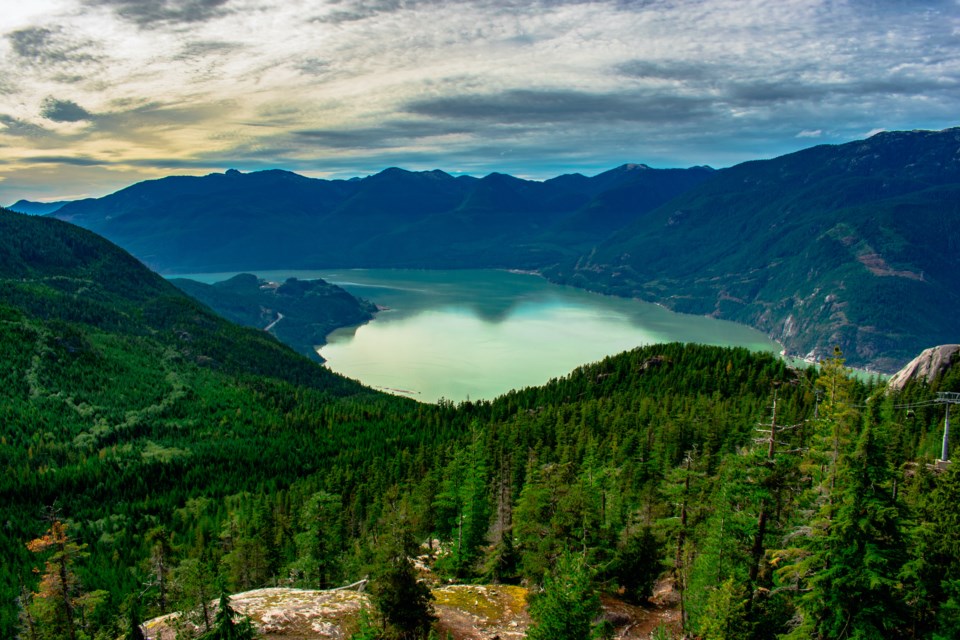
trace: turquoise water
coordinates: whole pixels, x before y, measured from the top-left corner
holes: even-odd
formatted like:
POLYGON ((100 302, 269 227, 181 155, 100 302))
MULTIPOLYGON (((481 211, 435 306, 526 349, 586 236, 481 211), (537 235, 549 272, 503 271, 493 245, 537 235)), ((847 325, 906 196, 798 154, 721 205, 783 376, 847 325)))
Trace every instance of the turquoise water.
MULTIPOLYGON (((258 277, 280 281, 288 277, 324 279, 385 307, 370 324, 336 330, 320 350, 330 369, 367 385, 432 403, 441 398, 456 401, 493 398, 512 389, 542 384, 579 366, 640 345, 675 341, 744 347, 777 353, 781 347, 760 332, 745 326, 705 317, 677 314, 655 304, 610 297, 549 283, 536 275, 490 270, 425 271, 415 270, 326 270, 318 271, 258 271, 258 277)), ((236 273, 185 275, 208 283, 226 279, 236 273)))

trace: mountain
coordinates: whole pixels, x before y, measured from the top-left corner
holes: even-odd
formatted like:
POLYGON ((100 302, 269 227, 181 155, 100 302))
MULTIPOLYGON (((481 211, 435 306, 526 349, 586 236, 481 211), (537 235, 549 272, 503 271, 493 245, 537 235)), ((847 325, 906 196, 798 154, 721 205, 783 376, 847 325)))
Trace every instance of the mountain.
POLYGON ((368 301, 356 298, 343 289, 321 279, 309 280, 288 279, 283 283, 268 282, 251 274, 240 274, 225 281, 207 284, 184 278, 170 279, 171 283, 192 297, 206 304, 227 319, 238 324, 267 330, 298 352, 312 358, 322 361, 315 348, 326 343, 326 336, 336 328, 361 324, 371 320, 377 306, 368 301))
POLYGON ((960 128, 941 131, 888 132, 849 144, 819 146, 770 160, 749 162, 716 172, 714 177, 631 223, 581 256, 544 271, 556 281, 614 294, 656 301, 680 312, 712 315, 749 324, 768 332, 792 353, 819 359, 839 345, 851 364, 893 372, 927 345, 957 341, 956 318, 960 310, 960 141, 960 128))
POLYGON ((69 335, 101 330, 137 340, 147 340, 154 348, 175 349, 179 358, 228 373, 262 375, 326 390, 338 395, 360 392, 362 388, 305 360, 264 332, 238 327, 223 319, 150 270, 131 255, 92 233, 51 218, 28 216, 0 209, 0 299, 5 310, 17 319, 59 323, 69 335))
POLYGON ((680 170, 660 170, 630 164, 594 177, 564 176, 541 183, 495 173, 483 178, 455 177, 441 171, 412 172, 394 168, 357 180, 320 180, 276 170, 244 174, 234 170, 201 177, 173 177, 139 183, 102 198, 67 204, 52 215, 92 230, 121 245, 152 267, 167 272, 250 270, 266 268, 391 267, 439 268, 480 267, 538 268, 587 249, 621 226, 711 176, 714 171, 703 167, 680 170))
MULTIPOLYGON (((156 522, 154 514, 166 512, 196 496, 208 500, 226 491, 251 491, 318 471, 330 457, 340 455, 342 438, 379 440, 382 411, 406 411, 414 402, 376 393, 299 355, 267 333, 233 325, 146 268, 131 255, 95 234, 55 219, 29 216, 0 209, 0 468, 0 568, 0 637, 15 637, 17 580, 30 580, 31 554, 24 545, 43 526, 43 513, 61 516, 93 547, 82 581, 118 598, 137 584, 132 572, 114 570, 115 566, 135 567, 144 535, 156 522)), ((69 637, 48 629, 40 638, 69 637)))
POLYGON ((9 207, 8 209, 16 212, 31 215, 45 215, 50 214, 58 210, 71 201, 43 202, 34 202, 21 199, 9 207))

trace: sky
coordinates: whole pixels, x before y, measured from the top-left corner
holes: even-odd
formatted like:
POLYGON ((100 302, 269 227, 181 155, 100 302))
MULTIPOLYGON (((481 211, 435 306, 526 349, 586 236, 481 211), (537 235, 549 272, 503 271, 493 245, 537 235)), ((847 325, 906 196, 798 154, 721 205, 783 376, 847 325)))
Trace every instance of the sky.
POLYGON ((960 0, 325 0, 0 0, 0 205, 23 198, 42 201, 101 196, 138 181, 165 176, 279 168, 317 177, 362 177, 390 167, 483 175, 497 171, 537 180, 575 171, 591 175, 630 161, 656 167, 729 166, 746 160, 772 157, 818 144, 848 142, 885 129, 940 129, 960 125, 960 0))

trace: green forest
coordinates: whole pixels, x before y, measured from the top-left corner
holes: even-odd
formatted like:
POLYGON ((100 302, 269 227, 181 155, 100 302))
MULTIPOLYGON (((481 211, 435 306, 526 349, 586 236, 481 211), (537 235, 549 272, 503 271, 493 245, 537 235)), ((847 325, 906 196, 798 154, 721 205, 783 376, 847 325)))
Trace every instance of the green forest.
POLYGON ((530 638, 606 637, 611 629, 595 622, 600 593, 644 603, 657 580, 669 580, 680 596, 683 633, 695 638, 960 638, 960 479, 955 468, 937 470, 944 406, 933 402, 937 391, 960 391, 960 366, 929 384, 913 383, 894 395, 879 381, 853 378, 840 352, 817 368, 796 370, 774 356, 735 349, 675 344, 646 346, 585 366, 542 387, 514 391, 490 402, 424 404, 372 392, 302 357, 262 332, 230 325, 97 236, 60 222, 0 212, 0 564, 0 636, 34 640, 136 637, 135 622, 172 611, 186 611, 212 633, 230 617, 222 606, 216 618, 206 609, 221 594, 277 585, 329 589, 371 576, 376 611, 357 628, 355 638, 426 638, 430 622, 396 606, 398 589, 410 603, 425 599, 404 564, 413 546, 437 541, 432 569, 446 581, 521 584, 532 588, 530 638))

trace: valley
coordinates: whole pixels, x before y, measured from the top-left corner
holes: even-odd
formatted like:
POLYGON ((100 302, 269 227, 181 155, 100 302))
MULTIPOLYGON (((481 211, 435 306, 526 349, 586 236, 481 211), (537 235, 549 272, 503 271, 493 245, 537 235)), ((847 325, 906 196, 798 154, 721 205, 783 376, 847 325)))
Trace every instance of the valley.
MULTIPOLYGON (((835 603, 833 611, 864 611, 852 624, 863 629, 913 629, 919 639, 953 628, 954 593, 939 586, 960 561, 954 552, 957 471, 925 472, 940 449, 942 409, 932 400, 940 390, 960 390, 960 368, 944 360, 930 379, 906 379, 892 395, 878 381, 852 379, 838 354, 819 370, 793 370, 771 353, 674 343, 640 347, 579 368, 540 387, 511 391, 495 399, 425 404, 370 391, 297 354, 261 331, 232 326, 100 237, 59 221, 2 212, 0 216, 0 355, 3 359, 0 510, 3 514, 0 627, 6 636, 31 625, 40 640, 84 634, 119 635, 130 621, 181 610, 187 635, 212 623, 216 590, 236 593, 264 587, 324 589, 370 577, 374 609, 398 593, 385 586, 416 569, 405 563, 427 544, 429 569, 444 582, 544 585, 530 603, 528 636, 551 621, 542 610, 555 597, 582 603, 584 625, 607 624, 622 634, 646 617, 624 613, 647 602, 658 579, 672 584, 682 611, 649 631, 665 637, 678 629, 715 638, 717 619, 761 637, 789 628, 794 617, 834 624, 798 586, 835 603), (859 556, 835 558, 830 549, 868 539, 890 562, 879 568, 859 556), (861 587, 824 584, 804 567, 840 562, 861 587), (810 536, 810 517, 853 523, 810 536), (753 613, 728 605, 730 594, 752 594, 753 613), (776 426, 778 437, 757 437, 758 422, 776 426), (553 585, 565 577, 578 587, 569 597, 553 585), (65 596, 55 590, 62 569, 71 585, 65 596), (603 619, 600 592, 617 613, 603 619), (825 491, 836 494, 837 507, 818 502, 825 491), (923 519, 924 528, 907 529, 907 518, 923 519), (51 544, 63 545, 63 555, 50 555, 51 544)), ((513 299, 491 295, 490 317, 504 317, 513 299)), ((470 607, 451 611, 444 597, 435 596, 447 619, 469 620, 470 607)), ((421 605, 406 599, 402 609, 430 618, 427 591, 421 605)), ((526 286, 546 284, 524 275, 526 286)))
POLYGON ((361 268, 472 269, 483 268, 534 270, 556 283, 660 304, 679 312, 740 322, 766 333, 794 356, 821 359, 839 346, 852 365, 891 374, 925 347, 957 340, 953 319, 960 311, 960 286, 955 274, 960 268, 960 159, 960 128, 947 130, 886 132, 842 145, 821 145, 772 159, 747 162, 728 168, 656 169, 632 163, 589 177, 574 173, 536 182, 495 172, 480 178, 435 170, 415 172, 392 168, 355 180, 314 179, 279 170, 244 173, 235 170, 198 177, 176 176, 139 183, 101 198, 69 202, 47 214, 88 228, 119 244, 162 273, 361 268))
MULTIPOLYGON (((303 281, 320 278, 384 308, 370 322, 333 331, 319 350, 329 369, 373 387, 426 402, 478 400, 491 400, 512 390, 543 384, 584 364, 640 346, 666 342, 688 342, 745 348, 776 353, 782 348, 761 333, 746 326, 702 316, 678 314, 652 303, 600 295, 571 287, 558 286, 534 275, 495 270, 362 270, 270 271, 260 272, 267 281, 282 282, 293 276, 303 281)), ((234 274, 188 274, 184 277, 204 282, 220 282, 234 274)))

